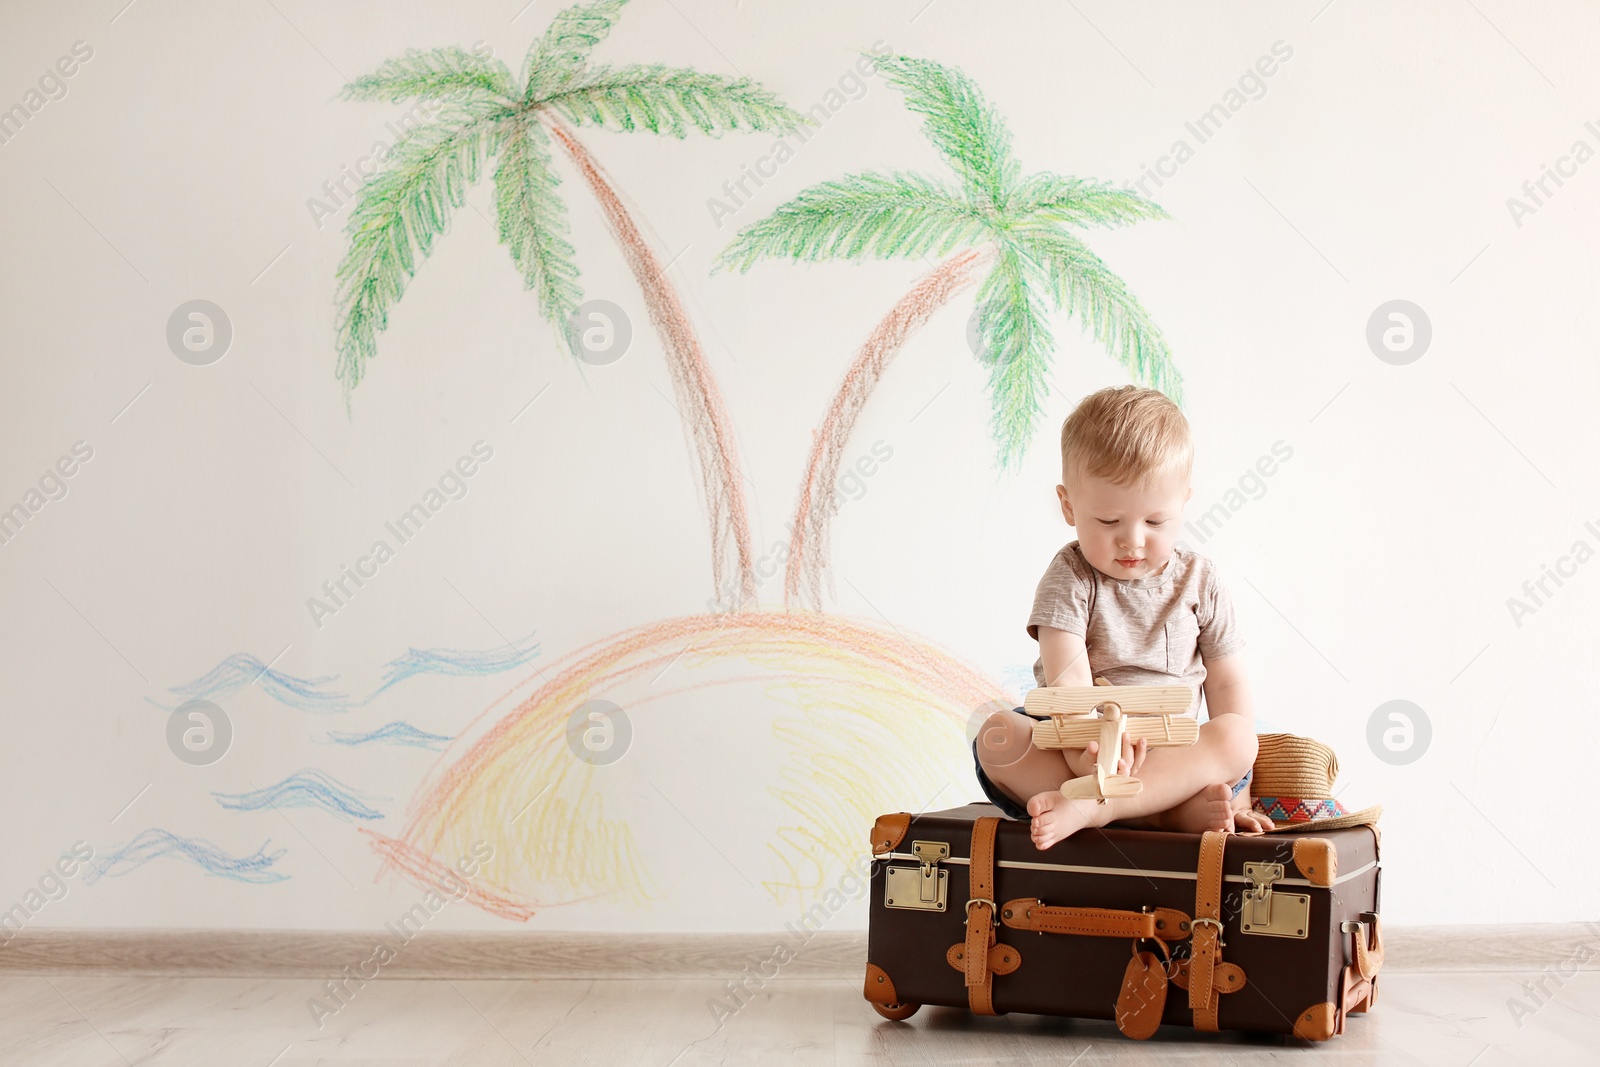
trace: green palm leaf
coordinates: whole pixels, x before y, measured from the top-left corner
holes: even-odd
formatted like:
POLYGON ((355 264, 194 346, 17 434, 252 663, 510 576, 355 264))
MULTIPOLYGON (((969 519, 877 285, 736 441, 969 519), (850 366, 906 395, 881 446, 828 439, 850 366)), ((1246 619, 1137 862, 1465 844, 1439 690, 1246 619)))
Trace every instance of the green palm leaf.
POLYGON ((878 59, 878 68, 886 73, 888 83, 902 91, 908 108, 924 116, 924 132, 964 180, 964 185, 981 201, 1003 210, 1017 180, 1018 166, 1011 153, 1009 132, 1000 116, 963 72, 928 60, 898 55, 878 59))
POLYGON ((642 130, 684 138, 691 126, 713 136, 728 131, 763 130, 786 133, 803 126, 805 118, 782 103, 773 92, 746 78, 733 79, 718 75, 660 65, 633 65, 621 68, 593 67, 567 81, 559 90, 535 102, 553 108, 573 123, 602 126, 625 132, 642 130))
POLYGON ((1181 407, 1183 382, 1162 333, 1126 284, 1079 239, 1057 228, 1023 227, 1011 231, 1013 236, 1040 267, 1048 290, 1052 293, 1056 306, 1070 312, 1140 383, 1160 390, 1181 407))
POLYGON ((1048 391, 1048 365, 1054 342, 1037 295, 1043 281, 1039 267, 1010 242, 999 243, 995 263, 977 293, 978 327, 984 361, 991 363, 990 386, 993 395, 992 434, 997 444, 1002 471, 1025 454, 1041 410, 1041 401, 1048 391))
POLYGON ((563 329, 582 299, 575 249, 570 242, 566 207, 557 190, 561 180, 552 167, 547 133, 537 121, 517 123, 505 140, 494 179, 500 238, 508 247, 517 269, 523 274, 528 289, 535 290, 543 316, 563 329))
POLYGON ((387 311, 400 297, 422 258, 430 253, 434 239, 448 229, 451 208, 463 205, 467 186, 479 179, 485 161, 496 151, 499 135, 497 117, 456 108, 436 123, 414 129, 395 144, 390 162, 367 181, 345 227, 352 243, 338 270, 340 316, 336 332, 339 354, 336 374, 345 384, 346 396, 360 381, 367 361, 376 355, 376 334, 387 326, 387 311))
POLYGON ((1164 208, 1136 193, 1118 188, 1106 183, 1042 173, 1028 176, 1016 189, 1009 204, 1010 212, 1016 217, 1039 223, 1116 226, 1148 219, 1164 219, 1169 217, 1164 208))
POLYGON ((881 257, 920 257, 930 253, 943 254, 955 247, 981 239, 987 234, 988 221, 951 190, 921 175, 897 172, 886 175, 865 172, 810 187, 763 219, 742 229, 718 259, 717 264, 745 271, 760 257, 815 261, 830 258, 852 258, 865 254, 881 257))
POLYGON ((557 13, 545 33, 530 49, 525 58, 522 75, 525 88, 525 102, 530 103, 558 90, 583 69, 594 47, 609 34, 627 0, 596 0, 596 2, 575 4, 557 13))
POLYGON ((395 103, 411 98, 428 99, 451 98, 461 94, 482 94, 509 105, 515 98, 509 69, 498 59, 476 55, 454 45, 427 51, 408 49, 402 57, 385 61, 375 72, 359 77, 344 87, 343 97, 354 100, 384 100, 395 103))

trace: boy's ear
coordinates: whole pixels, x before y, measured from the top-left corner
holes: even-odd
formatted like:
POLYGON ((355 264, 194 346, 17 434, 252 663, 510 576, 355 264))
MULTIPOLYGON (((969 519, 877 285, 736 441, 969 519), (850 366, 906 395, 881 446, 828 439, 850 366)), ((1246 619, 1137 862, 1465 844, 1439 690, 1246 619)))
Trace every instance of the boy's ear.
POLYGON ((1075 527, 1076 523, 1073 514, 1073 509, 1064 486, 1059 484, 1056 488, 1057 494, 1060 501, 1063 517, 1068 525, 1075 527))

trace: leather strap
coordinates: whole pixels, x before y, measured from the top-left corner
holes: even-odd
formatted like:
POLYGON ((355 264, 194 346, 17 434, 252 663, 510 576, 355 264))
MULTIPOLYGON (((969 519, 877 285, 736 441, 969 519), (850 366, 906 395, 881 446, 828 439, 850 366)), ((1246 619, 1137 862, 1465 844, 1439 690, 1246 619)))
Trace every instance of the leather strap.
MULTIPOLYGON (((1013 946, 1002 943, 997 943, 991 947, 989 955, 989 967, 992 972, 1002 975, 1012 973, 1021 965, 1020 951, 1013 946)), ((957 942, 947 948, 947 962, 958 971, 965 972, 965 942, 957 942)))
POLYGON ((969 874, 970 899, 966 902, 966 936, 964 949, 965 977, 970 1007, 974 1014, 995 1015, 992 1003, 992 972, 990 966, 990 950, 996 943, 996 907, 994 901, 994 849, 999 817, 979 817, 974 821, 970 851, 969 874))
POLYGON ((1175 909, 1159 908, 1145 912, 1099 908, 1044 905, 1038 898, 1017 898, 1004 903, 1001 912, 1001 921, 1005 926, 1021 930, 1062 934, 1131 938, 1160 938, 1167 941, 1189 937, 1189 915, 1175 909))
POLYGON ((1380 972, 1384 958, 1384 949, 1381 938, 1381 926, 1377 913, 1369 913, 1371 917, 1371 940, 1369 945, 1366 929, 1367 923, 1355 923, 1353 933, 1355 964, 1357 971, 1363 979, 1370 981, 1380 972))
MULTIPOLYGON (((1214 989, 1219 996, 1242 989, 1247 984, 1245 973, 1237 964, 1226 962, 1218 962, 1214 971, 1214 989)), ((1190 971, 1192 960, 1188 958, 1173 960, 1171 979, 1172 983, 1185 990, 1190 988, 1190 971)))
POLYGON ((1193 1012, 1195 1030, 1218 1031, 1217 1016, 1219 997, 1215 988, 1216 968, 1221 961, 1222 935, 1222 917, 1223 855, 1227 834, 1223 831, 1208 831, 1202 835, 1198 858, 1191 961, 1189 968, 1189 1006, 1193 1012))

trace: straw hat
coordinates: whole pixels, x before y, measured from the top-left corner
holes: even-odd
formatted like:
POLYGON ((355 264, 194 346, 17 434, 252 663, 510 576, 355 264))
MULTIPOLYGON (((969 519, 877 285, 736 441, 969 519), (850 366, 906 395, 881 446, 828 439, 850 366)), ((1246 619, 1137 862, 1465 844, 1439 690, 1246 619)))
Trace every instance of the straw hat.
POLYGON ((1332 794, 1332 787, 1338 773, 1337 757, 1331 748, 1315 739, 1289 734, 1263 734, 1258 737, 1259 746, 1250 784, 1253 810, 1272 819, 1275 832, 1319 831, 1364 825, 1374 825, 1382 811, 1380 804, 1352 812, 1347 811, 1332 794))

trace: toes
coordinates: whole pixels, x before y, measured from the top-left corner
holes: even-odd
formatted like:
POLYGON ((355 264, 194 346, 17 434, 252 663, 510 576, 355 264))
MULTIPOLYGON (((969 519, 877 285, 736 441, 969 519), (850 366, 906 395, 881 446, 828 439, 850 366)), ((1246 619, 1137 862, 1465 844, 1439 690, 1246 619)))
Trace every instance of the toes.
MULTIPOLYGON (((1234 827, 1234 813, 1230 804, 1227 800, 1219 798, 1208 798, 1206 819, 1205 820, 1207 829, 1217 831, 1231 831, 1234 827)), ((1219 786, 1215 788, 1226 791, 1226 786, 1219 786)))
POLYGON ((1060 832, 1060 806, 1064 799, 1056 792, 1047 791, 1036 795, 1029 800, 1027 808, 1032 818, 1030 826, 1030 836, 1036 849, 1042 851, 1052 846, 1064 836, 1060 832))

